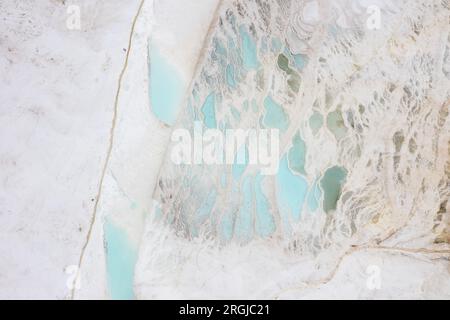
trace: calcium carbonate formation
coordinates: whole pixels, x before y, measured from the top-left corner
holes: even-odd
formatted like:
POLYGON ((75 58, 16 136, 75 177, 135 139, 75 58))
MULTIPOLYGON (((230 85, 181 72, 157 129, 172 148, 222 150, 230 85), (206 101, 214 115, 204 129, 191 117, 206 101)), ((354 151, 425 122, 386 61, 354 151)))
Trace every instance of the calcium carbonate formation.
MULTIPOLYGON (((178 293, 189 289, 190 296, 200 296, 206 292, 230 294, 223 282, 221 291, 208 281, 187 280, 187 274, 211 273, 211 280, 223 269, 232 274, 248 275, 239 292, 258 292, 259 297, 270 297, 278 292, 300 289, 329 281, 344 257, 361 249, 388 250, 436 250, 448 258, 449 231, 450 153, 450 51, 449 2, 445 0, 377 1, 373 4, 355 0, 327 1, 252 0, 248 1, 224 1, 213 24, 188 96, 181 107, 174 127, 193 131, 195 122, 201 122, 204 129, 251 129, 255 130, 278 129, 280 134, 278 171, 272 175, 261 175, 261 167, 249 163, 214 165, 182 165, 173 163, 168 156, 161 170, 157 187, 153 196, 157 203, 144 238, 138 280, 146 279, 148 296, 163 294, 165 286, 162 275, 168 272, 179 272, 178 293), (265 274, 273 281, 263 285, 255 279, 265 274), (243 262, 237 257, 238 253, 252 258, 253 262, 243 262), (193 289, 199 283, 205 286, 201 294, 193 289), (163 271, 163 265, 173 267, 163 271)), ((250 156, 244 145, 235 153, 250 156)))

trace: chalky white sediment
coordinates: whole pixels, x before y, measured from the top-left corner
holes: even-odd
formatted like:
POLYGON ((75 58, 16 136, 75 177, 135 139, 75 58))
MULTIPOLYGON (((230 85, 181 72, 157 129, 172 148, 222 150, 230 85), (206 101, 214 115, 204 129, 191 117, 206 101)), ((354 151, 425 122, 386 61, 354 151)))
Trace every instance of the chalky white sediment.
MULTIPOLYGON (((155 193, 165 213, 174 218, 168 226, 151 217, 147 219, 136 275, 136 291, 139 297, 156 298, 439 298, 450 298, 449 255, 449 178, 450 170, 449 147, 450 132, 449 107, 449 1, 379 1, 375 4, 381 9, 380 30, 369 30, 366 25, 368 4, 364 1, 287 1, 275 2, 224 2, 213 33, 219 38, 228 25, 223 23, 232 11, 239 22, 253 26, 253 36, 259 40, 268 32, 280 35, 294 52, 308 55, 308 63, 300 73, 301 83, 298 94, 290 95, 284 79, 273 67, 273 61, 262 61, 272 91, 290 117, 290 126, 281 144, 288 148, 293 135, 300 129, 308 149, 305 169, 307 173, 320 176, 330 165, 339 164, 349 171, 335 211, 328 213, 303 211, 300 220, 292 225, 293 233, 288 237, 278 231, 269 239, 254 239, 244 244, 233 241, 222 246, 216 245, 214 223, 206 222, 199 236, 191 233, 189 224, 177 208, 198 208, 201 203, 189 202, 191 198, 177 178, 183 177, 186 172, 167 163, 160 178, 163 186, 155 193), (337 110, 341 113, 345 134, 338 136, 326 128, 329 114, 337 110), (325 123, 316 135, 306 123, 314 111, 322 113, 325 123), (380 285, 373 286, 373 277, 378 277, 380 285)), ((211 89, 221 90, 217 62, 206 57, 196 76, 198 94, 204 98, 211 89)), ((251 71, 242 85, 242 95, 226 96, 227 101, 239 106, 249 96, 259 97, 257 78, 251 71)), ((215 179, 204 176, 195 184, 198 191, 199 181, 208 181, 206 191, 215 179)), ((277 204, 274 193, 267 194, 274 209, 277 204)), ((202 177, 202 169, 190 169, 197 177, 202 177)), ((218 197, 240 197, 226 191, 218 197)), ((268 181, 265 190, 273 190, 274 182, 268 181)), ((215 50, 211 35, 209 51, 215 50)), ((242 123, 253 123, 249 115, 242 123)), ((221 118, 223 111, 217 111, 217 119, 221 118)))

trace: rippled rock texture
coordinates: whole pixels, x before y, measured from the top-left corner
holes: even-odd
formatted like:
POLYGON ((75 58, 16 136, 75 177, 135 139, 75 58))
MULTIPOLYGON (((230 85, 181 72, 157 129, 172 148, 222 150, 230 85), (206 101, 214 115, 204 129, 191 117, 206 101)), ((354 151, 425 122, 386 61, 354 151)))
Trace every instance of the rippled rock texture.
POLYGON ((154 213, 148 219, 136 274, 136 288, 140 297, 230 297, 297 298, 302 297, 413 298, 450 298, 449 258, 450 254, 450 119, 450 8, 447 0, 379 1, 369 7, 364 0, 316 1, 253 0, 249 1, 223 1, 212 27, 187 98, 174 127, 195 131, 195 123, 201 122, 204 129, 278 129, 280 133, 279 168, 275 175, 262 175, 260 167, 247 163, 236 165, 175 165, 168 152, 153 196, 156 201, 154 213))

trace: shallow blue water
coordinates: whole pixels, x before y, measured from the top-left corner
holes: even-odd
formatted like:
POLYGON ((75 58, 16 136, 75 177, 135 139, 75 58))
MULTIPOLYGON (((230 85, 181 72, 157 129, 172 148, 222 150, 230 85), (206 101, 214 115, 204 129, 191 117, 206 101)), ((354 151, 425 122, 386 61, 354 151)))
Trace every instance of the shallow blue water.
POLYGON ((337 140, 341 139, 346 135, 347 129, 345 126, 341 111, 340 110, 336 110, 332 112, 330 112, 327 116, 327 126, 329 130, 333 133, 337 140))
POLYGON ((323 125, 323 118, 322 114, 316 111, 315 111, 311 117, 309 119, 309 124, 311 128, 314 135, 317 134, 320 129, 323 125))
POLYGON ((291 216, 295 220, 299 219, 305 199, 307 193, 308 185, 307 181, 302 177, 293 173, 289 168, 287 156, 285 154, 280 162, 279 170, 276 177, 277 187, 277 196, 278 206, 283 218, 285 224, 289 224, 291 216))
POLYGON ((282 42, 277 38, 272 38, 271 43, 271 49, 273 53, 279 53, 277 52, 281 51, 282 46, 282 42))
POLYGON ((135 298, 133 290, 134 269, 137 259, 137 249, 133 247, 124 231, 116 226, 110 221, 106 220, 104 226, 104 234, 106 245, 106 256, 107 278, 110 295, 112 299, 119 300, 127 300, 135 298))
POLYGON ((289 121, 288 115, 284 111, 282 107, 273 100, 271 96, 267 96, 264 101, 265 113, 263 119, 263 124, 267 127, 272 128, 276 128, 284 132, 288 127, 289 121))
POLYGON ((258 111, 258 105, 255 99, 254 100, 253 98, 251 103, 253 112, 257 113, 258 111))
POLYGON ((256 44, 253 38, 248 32, 246 27, 243 24, 239 29, 241 39, 242 57, 244 66, 247 70, 256 69, 259 67, 259 62, 257 56, 257 49, 256 44))
POLYGON ((175 68, 167 62, 155 45, 151 45, 149 51, 149 69, 150 86, 149 91, 152 111, 159 120, 169 125, 173 125, 176 119, 177 113, 183 98, 183 83, 175 68))
POLYGON ((237 84, 236 83, 235 76, 234 67, 232 64, 228 64, 226 68, 226 77, 227 83, 230 88, 235 88, 237 84))
POLYGON ((345 169, 338 166, 334 166, 326 170, 324 175, 320 182, 320 186, 324 192, 323 206, 326 213, 336 209, 337 202, 340 197, 343 185, 345 181, 347 175, 347 171, 345 169))
POLYGON ((293 55, 295 65, 298 70, 302 70, 305 67, 306 63, 306 59, 305 55, 300 54, 297 54, 293 55))
POLYGON ((300 133, 297 133, 292 140, 292 146, 288 154, 289 164, 291 169, 297 173, 305 175, 306 174, 305 169, 306 150, 306 146, 305 142, 301 139, 300 133))
POLYGON ((215 110, 215 95, 214 93, 210 93, 205 100, 205 101, 201 109, 203 116, 203 120, 206 127, 211 128, 215 128, 217 127, 215 110))
POLYGON ((214 38, 213 43, 214 41, 215 53, 217 53, 219 55, 225 56, 227 55, 227 51, 223 45, 221 41, 216 38, 214 38))
POLYGON ((315 181, 311 188, 310 188, 307 200, 309 210, 313 212, 317 210, 319 206, 320 200, 322 196, 322 192, 319 185, 318 181, 315 181))

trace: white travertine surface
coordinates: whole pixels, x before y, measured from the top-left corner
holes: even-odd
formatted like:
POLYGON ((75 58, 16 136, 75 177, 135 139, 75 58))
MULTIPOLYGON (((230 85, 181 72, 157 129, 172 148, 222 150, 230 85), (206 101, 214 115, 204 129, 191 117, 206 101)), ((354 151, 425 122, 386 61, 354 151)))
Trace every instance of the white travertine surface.
POLYGON ((450 7, 449 0, 299 0, 191 0, 9 0, 0 2, 0 299, 183 299, 188 298, 263 299, 450 299, 450 7), (257 167, 235 168, 231 166, 177 166, 170 159, 172 130, 182 128, 191 129, 199 121, 208 128, 281 128, 280 173, 261 178, 257 167), (152 52, 155 46, 169 67, 180 84, 181 100, 173 127, 160 120, 152 103, 152 52), (69 25, 79 8, 80 29, 69 25))
POLYGON ((85 240, 93 208, 101 167, 104 161, 118 76, 125 54, 130 23, 138 1, 131 1, 125 6, 122 1, 81 2, 81 30, 69 30, 66 25, 68 5, 61 1, 2 1, 0 8, 1 25, 0 68, 1 85, 0 146, 1 169, 0 202, 0 298, 44 298, 63 299, 68 293, 66 267, 77 264, 81 248, 85 240))
MULTIPOLYGON (((449 268, 450 126, 449 113, 450 85, 449 60, 450 54, 449 1, 307 1, 223 1, 202 60, 191 87, 191 96, 175 126, 177 130, 195 131, 198 126, 212 134, 220 135, 228 129, 250 129, 258 131, 273 127, 280 130, 279 169, 277 174, 262 176, 259 165, 245 163, 239 167, 225 163, 193 165, 179 165, 166 156, 154 195, 158 205, 146 224, 136 271, 136 291, 141 298, 391 298, 450 298, 449 268)), ((168 149, 180 153, 180 141, 173 141, 168 149)))

